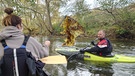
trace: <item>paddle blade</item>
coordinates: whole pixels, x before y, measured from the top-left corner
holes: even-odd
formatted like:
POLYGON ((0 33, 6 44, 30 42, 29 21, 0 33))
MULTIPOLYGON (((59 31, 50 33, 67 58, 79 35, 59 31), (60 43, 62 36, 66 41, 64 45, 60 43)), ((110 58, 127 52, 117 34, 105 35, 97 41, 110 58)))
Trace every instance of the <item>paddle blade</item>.
POLYGON ((66 64, 67 62, 66 57, 61 55, 54 55, 56 56, 51 56, 45 57, 41 59, 40 59, 43 63, 48 64, 66 64))

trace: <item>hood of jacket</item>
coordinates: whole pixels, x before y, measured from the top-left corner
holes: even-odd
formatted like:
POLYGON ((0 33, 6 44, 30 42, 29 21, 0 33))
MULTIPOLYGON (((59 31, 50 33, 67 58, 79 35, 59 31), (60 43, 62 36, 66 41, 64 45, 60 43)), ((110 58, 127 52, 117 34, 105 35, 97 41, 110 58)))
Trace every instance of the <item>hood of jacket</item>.
POLYGON ((12 37, 21 36, 23 34, 22 31, 17 28, 18 27, 12 26, 6 26, 0 33, 0 42, 2 39, 6 39, 12 37))

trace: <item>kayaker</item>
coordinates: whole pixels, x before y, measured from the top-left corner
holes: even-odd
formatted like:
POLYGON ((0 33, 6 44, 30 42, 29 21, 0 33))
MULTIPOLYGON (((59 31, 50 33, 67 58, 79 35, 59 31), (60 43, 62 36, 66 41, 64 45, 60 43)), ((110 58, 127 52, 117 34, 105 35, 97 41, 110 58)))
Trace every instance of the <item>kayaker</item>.
POLYGON ((110 41, 106 38, 105 39, 105 34, 104 30, 100 30, 97 35, 98 37, 99 42, 96 44, 95 44, 93 40, 91 43, 91 44, 95 46, 89 49, 85 48, 87 49, 81 49, 80 52, 82 53, 86 52, 95 53, 98 55, 103 56, 111 55, 112 49, 113 49, 110 41))
MULTIPOLYGON (((11 8, 7 8, 3 11, 8 15, 5 17, 4 16, 2 23, 3 21, 4 28, 0 33, 0 41, 4 40, 6 43, 8 47, 18 50, 15 48, 20 48, 25 39, 25 36, 22 31, 23 31, 22 19, 18 16, 13 14, 13 9, 11 8)), ((45 57, 49 55, 49 51, 50 41, 45 41, 43 45, 38 42, 37 40, 32 37, 29 37, 28 41, 27 39, 26 50, 27 52, 31 52, 32 54, 35 58, 37 60, 41 58, 45 57)), ((5 51, 4 51, 7 47, 4 48, 2 42, 0 44, 0 57, 1 61, 2 61, 4 54, 5 51)), ((11 73, 10 73, 13 68, 11 70, 4 68, 6 69, 1 69, 4 70, 8 70, 6 71, 8 72, 4 72, 4 76, 7 76, 6 74, 7 73, 8 75, 9 76, 9 75, 11 76, 15 76, 13 75, 10 75, 11 73)), ((25 75, 18 75, 21 76, 27 76, 25 75)), ((18 64, 20 63, 21 66, 21 63, 22 62, 18 62, 18 64)), ((13 64, 15 64, 14 61, 13 64)), ((12 61, 11 64, 12 66, 12 61)), ((4 65, 6 65, 5 63, 4 65)))

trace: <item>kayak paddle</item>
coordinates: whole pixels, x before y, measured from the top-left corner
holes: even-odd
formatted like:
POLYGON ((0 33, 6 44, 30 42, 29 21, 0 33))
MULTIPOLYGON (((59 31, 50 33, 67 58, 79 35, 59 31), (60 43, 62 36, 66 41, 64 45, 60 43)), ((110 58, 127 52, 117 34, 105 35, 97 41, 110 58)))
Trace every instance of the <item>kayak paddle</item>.
POLYGON ((39 59, 44 63, 47 64, 66 64, 67 62, 66 57, 61 55, 56 55, 54 56, 50 56, 39 59))
MULTIPOLYGON (((68 58, 67 60, 69 61, 74 57, 75 57, 79 54, 81 54, 80 51, 77 53, 73 54, 69 57, 68 58)), ((88 45, 81 50, 83 50, 89 47, 90 47, 91 43, 90 45, 88 45)), ((97 40, 97 38, 96 38, 93 42, 97 40)))

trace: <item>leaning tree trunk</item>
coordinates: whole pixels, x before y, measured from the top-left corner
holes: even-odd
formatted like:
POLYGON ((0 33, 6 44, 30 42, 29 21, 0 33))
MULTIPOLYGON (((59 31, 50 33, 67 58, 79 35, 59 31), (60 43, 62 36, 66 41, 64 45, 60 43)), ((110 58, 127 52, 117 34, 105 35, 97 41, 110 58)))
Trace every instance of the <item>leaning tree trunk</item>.
POLYGON ((48 30, 50 34, 53 34, 53 29, 51 21, 50 13, 50 9, 49 5, 50 1, 46 0, 45 0, 46 4, 47 12, 48 19, 48 23, 49 27, 48 25, 49 29, 48 30))

